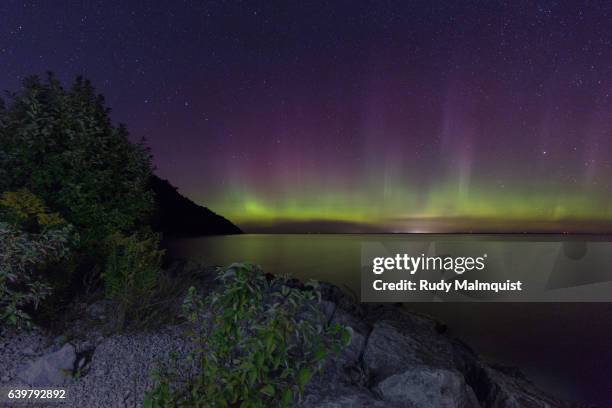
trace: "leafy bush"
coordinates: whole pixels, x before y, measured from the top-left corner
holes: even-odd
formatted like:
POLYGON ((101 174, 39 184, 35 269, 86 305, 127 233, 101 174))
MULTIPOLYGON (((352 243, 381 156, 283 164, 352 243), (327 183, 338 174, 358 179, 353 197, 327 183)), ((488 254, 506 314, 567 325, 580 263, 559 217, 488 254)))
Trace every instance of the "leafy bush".
POLYGON ((223 290, 212 294, 204 301, 191 287, 184 302, 183 310, 192 327, 191 336, 196 348, 184 359, 175 359, 158 370, 156 387, 146 395, 144 407, 190 407, 197 406, 228 407, 232 406, 251 407, 287 406, 300 396, 313 375, 321 368, 330 351, 338 351, 350 338, 349 332, 338 325, 327 325, 317 301, 319 293, 314 283, 303 289, 290 287, 285 279, 267 276, 255 267, 244 264, 234 264, 218 275, 223 284, 223 290))
POLYGON ((91 84, 80 77, 66 90, 50 73, 44 81, 35 76, 26 79, 21 90, 13 94, 6 105, 0 100, 0 191, 14 190, 25 187, 42 199, 65 219, 76 227, 81 235, 83 248, 90 251, 114 231, 130 232, 138 228, 152 208, 152 196, 146 185, 151 174, 151 160, 149 150, 141 143, 131 143, 126 128, 112 124, 102 96, 96 94, 91 84))
POLYGON ((15 192, 5 192, 0 199, 0 321, 19 327, 29 326, 30 316, 25 309, 29 307, 36 309, 42 300, 50 294, 52 288, 42 274, 47 266, 66 257, 70 248, 78 238, 71 227, 58 214, 49 212, 41 201, 26 189, 15 192))
POLYGON ((161 262, 164 251, 159 249, 159 235, 149 232, 141 232, 127 237, 117 232, 109 238, 109 253, 105 270, 102 275, 107 296, 118 304, 116 327, 122 329, 128 321, 139 321, 146 312, 156 288, 161 267, 161 262))
POLYGON ((23 188, 15 192, 4 192, 0 198, 0 218, 9 223, 16 225, 25 230, 37 230, 46 229, 66 224, 66 221, 57 213, 53 213, 48 210, 40 199, 26 189, 23 188))

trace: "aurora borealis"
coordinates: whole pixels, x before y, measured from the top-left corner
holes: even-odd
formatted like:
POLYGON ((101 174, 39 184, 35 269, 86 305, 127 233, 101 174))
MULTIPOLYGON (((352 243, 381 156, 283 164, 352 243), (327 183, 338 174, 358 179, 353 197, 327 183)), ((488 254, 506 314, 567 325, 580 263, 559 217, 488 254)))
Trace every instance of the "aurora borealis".
POLYGON ((422 232, 495 231, 612 232, 612 9, 603 1, 586 5, 554 2, 251 2, 247 4, 214 2, 175 2, 163 5, 116 2, 75 6, 61 11, 46 3, 8 1, 1 5, 0 63, 3 67, 2 88, 15 89, 21 76, 51 69, 66 79, 83 72, 107 98, 117 121, 125 122, 134 138, 147 137, 159 174, 179 187, 183 194, 236 222, 247 231, 422 232))

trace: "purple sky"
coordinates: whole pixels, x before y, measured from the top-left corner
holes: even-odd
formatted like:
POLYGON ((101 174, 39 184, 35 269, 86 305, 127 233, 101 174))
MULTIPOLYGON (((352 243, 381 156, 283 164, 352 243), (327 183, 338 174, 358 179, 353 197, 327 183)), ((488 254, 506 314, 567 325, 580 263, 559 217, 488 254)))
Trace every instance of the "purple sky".
POLYGON ((57 2, 1 2, 0 7, 0 88, 16 90, 22 76, 51 70, 65 80, 84 73, 105 96, 116 120, 126 123, 134 138, 147 137, 160 175, 179 187, 182 193, 251 229, 295 222, 343 222, 401 231, 465 229, 475 218, 494 228, 522 230, 536 218, 556 230, 584 230, 584 225, 612 222, 612 8, 609 2, 593 2, 586 5, 552 2, 292 2, 151 2, 109 1, 59 7, 57 2))

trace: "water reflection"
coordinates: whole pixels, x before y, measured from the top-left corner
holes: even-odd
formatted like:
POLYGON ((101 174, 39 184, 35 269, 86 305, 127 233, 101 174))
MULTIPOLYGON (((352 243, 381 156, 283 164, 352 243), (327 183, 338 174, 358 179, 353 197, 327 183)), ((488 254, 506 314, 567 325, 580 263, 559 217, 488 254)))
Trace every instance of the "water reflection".
MULTIPOLYGON (((612 303, 412 303, 405 306, 416 311, 429 314, 446 322, 453 333, 490 358, 515 365, 524 370, 537 384, 562 397, 596 403, 602 406, 612 406, 612 303)), ((611 256, 610 238, 605 236, 438 235, 371 235, 249 235, 206 237, 173 241, 168 243, 170 253, 176 256, 194 259, 208 265, 224 265, 237 261, 248 261, 261 265, 266 271, 290 275, 303 279, 311 278, 329 281, 358 295, 360 287, 359 279, 361 244, 365 241, 384 241, 390 245, 408 241, 435 241, 451 247, 471 243, 499 241, 500 245, 510 242, 524 246, 526 251, 534 242, 550 243, 560 256, 555 256, 549 270, 555 271, 544 281, 551 289, 569 284, 587 288, 589 283, 602 281, 611 272, 612 266, 603 255, 611 256), (572 263, 592 259, 592 270, 577 275, 572 263)), ((544 267, 535 251, 529 261, 534 264, 531 273, 544 267)), ((510 254, 500 254, 500 262, 514 263, 510 254)))

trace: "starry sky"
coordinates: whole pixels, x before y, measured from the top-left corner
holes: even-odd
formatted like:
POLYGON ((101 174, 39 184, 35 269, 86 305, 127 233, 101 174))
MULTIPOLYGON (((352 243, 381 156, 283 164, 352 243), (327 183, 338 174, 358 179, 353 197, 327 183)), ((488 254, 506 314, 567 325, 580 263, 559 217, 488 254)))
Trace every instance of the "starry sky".
POLYGON ((248 231, 421 232, 493 231, 612 232, 612 6, 610 2, 504 1, 337 1, 333 2, 107 1, 68 2, 0 1, 0 89, 17 90, 22 77, 51 70, 65 82, 80 73, 91 79, 113 110, 113 120, 126 123, 134 140, 146 137, 154 155, 157 173, 179 187, 181 193, 229 218, 248 231))

